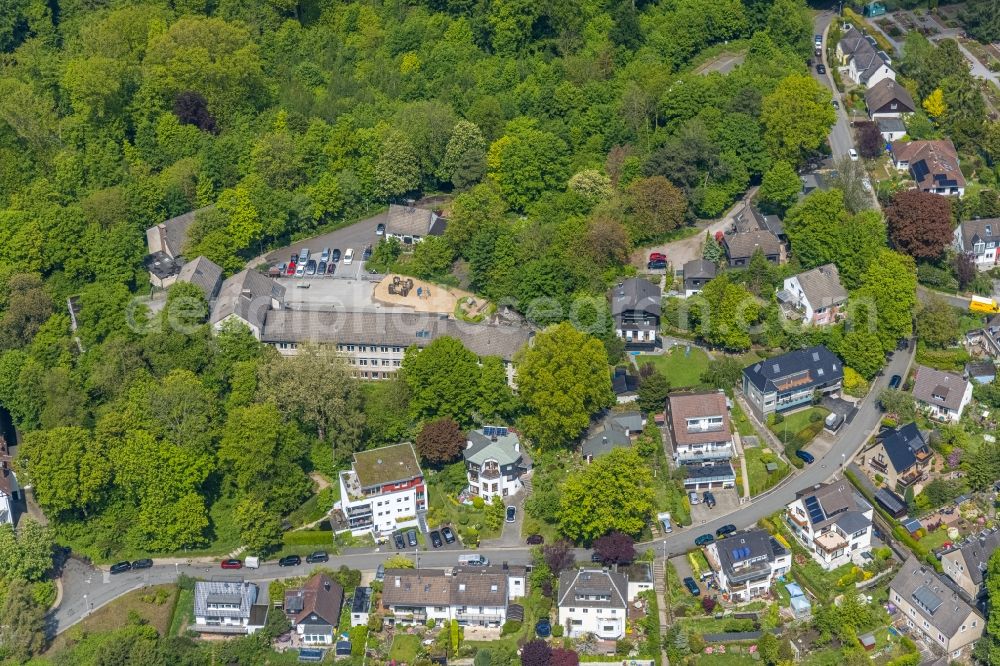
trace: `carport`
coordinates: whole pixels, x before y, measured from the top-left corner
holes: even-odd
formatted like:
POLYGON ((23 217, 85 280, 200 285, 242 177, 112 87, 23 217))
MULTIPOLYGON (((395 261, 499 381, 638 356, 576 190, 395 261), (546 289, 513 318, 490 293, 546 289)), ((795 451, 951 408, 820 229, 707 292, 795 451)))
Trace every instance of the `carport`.
POLYGON ((731 464, 727 461, 723 463, 709 466, 686 466, 687 475, 684 481, 685 490, 703 490, 735 487, 735 473, 731 464))

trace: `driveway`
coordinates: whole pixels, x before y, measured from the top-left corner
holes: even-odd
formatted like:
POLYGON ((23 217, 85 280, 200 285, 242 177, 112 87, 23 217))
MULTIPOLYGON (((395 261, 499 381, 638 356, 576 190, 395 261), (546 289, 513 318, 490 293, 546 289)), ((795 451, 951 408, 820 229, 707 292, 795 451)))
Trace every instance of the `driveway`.
MULTIPOLYGON (((731 489, 715 489, 711 491, 716 499, 716 505, 710 509, 704 501, 691 506, 692 530, 715 519, 732 513, 738 510, 740 506, 736 488, 731 489)), ((699 498, 703 498, 703 491, 699 491, 699 498)))

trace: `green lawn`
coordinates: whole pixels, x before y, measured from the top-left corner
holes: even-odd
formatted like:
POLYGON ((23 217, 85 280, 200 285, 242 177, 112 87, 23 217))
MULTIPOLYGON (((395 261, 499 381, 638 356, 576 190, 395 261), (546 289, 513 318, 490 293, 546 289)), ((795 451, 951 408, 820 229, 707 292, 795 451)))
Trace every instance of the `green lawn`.
POLYGON ((640 355, 636 360, 640 367, 645 363, 651 363, 663 374, 669 379, 672 388, 691 388, 704 386, 700 378, 703 372, 707 369, 709 362, 708 355, 699 348, 692 346, 689 354, 685 353, 685 347, 676 347, 667 353, 659 355, 640 355))
POLYGON ((789 473, 789 465, 783 460, 768 449, 757 447, 744 449, 744 454, 746 461, 749 483, 750 495, 754 496, 774 486, 789 473), (772 472, 767 472, 766 465, 769 461, 778 464, 778 469, 772 472))
POLYGON ((746 415, 743 411, 738 402, 733 401, 733 408, 731 414, 732 421, 737 431, 741 437, 756 435, 756 431, 746 415))
POLYGON ((919 543, 932 551, 942 546, 945 542, 949 540, 946 527, 942 527, 937 530, 928 533, 919 540, 919 543))
MULTIPOLYGON (((772 430, 785 445, 785 455, 795 464, 798 460, 795 456, 795 451, 807 446, 823 429, 825 417, 830 413, 823 407, 811 407, 785 416, 783 421, 769 426, 772 430), (813 414, 818 414, 820 418, 816 420, 811 419, 813 414)), ((797 463, 800 467, 802 463, 797 463)))
POLYGON ((406 634, 398 634, 394 638, 389 653, 389 659, 398 662, 402 662, 408 664, 414 664, 421 646, 421 641, 419 636, 406 634))
POLYGON ((176 603, 173 612, 167 637, 172 637, 180 635, 182 631, 190 624, 194 622, 194 590, 180 589, 176 603))

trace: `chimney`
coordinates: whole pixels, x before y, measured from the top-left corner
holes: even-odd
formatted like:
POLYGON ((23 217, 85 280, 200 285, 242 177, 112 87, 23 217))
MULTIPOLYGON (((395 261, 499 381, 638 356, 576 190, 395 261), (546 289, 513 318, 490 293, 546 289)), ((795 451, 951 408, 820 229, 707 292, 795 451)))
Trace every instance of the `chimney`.
POLYGON ((323 584, 324 590, 328 592, 331 590, 331 584, 329 580, 325 580, 323 584))
POLYGON ((518 440, 515 440, 514 448, 515 452, 520 452, 520 445, 518 440))

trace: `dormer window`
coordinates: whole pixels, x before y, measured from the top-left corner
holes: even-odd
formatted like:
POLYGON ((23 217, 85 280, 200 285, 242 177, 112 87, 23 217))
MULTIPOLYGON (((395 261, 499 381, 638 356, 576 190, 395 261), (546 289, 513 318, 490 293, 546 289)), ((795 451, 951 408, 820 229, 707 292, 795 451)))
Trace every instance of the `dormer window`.
POLYGON ((895 102, 892 102, 890 106, 890 107, 892 110, 896 110, 898 106, 899 105, 895 102))

